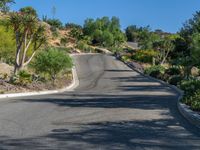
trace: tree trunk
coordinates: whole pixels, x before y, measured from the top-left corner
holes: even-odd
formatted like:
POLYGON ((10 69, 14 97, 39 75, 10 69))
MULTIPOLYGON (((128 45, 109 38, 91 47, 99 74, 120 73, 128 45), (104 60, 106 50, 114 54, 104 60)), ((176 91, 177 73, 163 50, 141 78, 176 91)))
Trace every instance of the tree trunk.
POLYGON ((15 64, 14 69, 14 75, 15 75, 23 68, 17 64, 15 64))

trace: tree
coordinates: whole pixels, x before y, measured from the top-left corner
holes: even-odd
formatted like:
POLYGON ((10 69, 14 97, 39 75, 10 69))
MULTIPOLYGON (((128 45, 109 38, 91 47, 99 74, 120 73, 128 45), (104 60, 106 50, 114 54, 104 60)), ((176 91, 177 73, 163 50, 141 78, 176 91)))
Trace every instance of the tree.
POLYGON ((41 73, 48 74, 53 82, 53 85, 55 81, 57 77, 57 76, 62 70, 67 69, 71 69, 73 65, 72 60, 69 55, 62 51, 52 48, 47 50, 46 50, 39 53, 34 60, 31 66, 34 68, 37 73, 41 73))
POLYGON ((147 49, 152 49, 153 45, 154 42, 160 40, 160 38, 161 38, 159 34, 152 32, 149 26, 143 27, 138 27, 134 25, 130 25, 132 26, 128 26, 125 31, 126 35, 128 41, 135 42, 139 43, 138 44, 141 48, 142 49, 149 50, 147 49))
POLYGON ((22 13, 27 14, 33 16, 38 17, 36 10, 32 7, 28 6, 28 7, 21 8, 19 11, 22 13))
POLYGON ((112 46, 114 42, 114 38, 112 34, 108 31, 104 31, 102 34, 102 39, 103 43, 102 43, 104 47, 111 47, 112 46))
POLYGON ((83 27, 83 35, 89 37, 90 37, 92 44, 100 46, 108 47, 109 48, 113 47, 117 47, 124 43, 126 39, 124 33, 121 31, 120 26, 120 22, 119 18, 115 17, 113 17, 110 19, 107 17, 101 17, 103 18, 98 18, 95 20, 91 19, 87 19, 83 27))
POLYGON ((163 65, 166 61, 170 53, 174 48, 174 45, 172 41, 173 39, 173 37, 167 36, 169 37, 165 37, 165 38, 160 40, 156 42, 154 42, 153 47, 157 50, 159 51, 159 60, 161 65, 163 65))
POLYGON ((133 42, 138 42, 139 41, 138 36, 139 38, 139 30, 136 25, 130 25, 132 26, 128 26, 125 30, 126 36, 128 41, 133 42))
POLYGON ((1 0, 0 3, 0 11, 4 12, 4 13, 8 12, 10 8, 9 9, 9 4, 12 4, 16 2, 13 0, 1 0))
POLYGON ((16 42, 16 54, 15 59, 14 74, 15 74, 29 64, 35 55, 37 50, 44 44, 46 40, 45 35, 45 29, 40 23, 38 20, 37 16, 34 12, 33 9, 28 8, 30 9, 23 8, 25 9, 22 9, 18 12, 14 12, 10 14, 9 26, 11 26, 14 32, 14 34, 16 42), (28 52, 31 53, 30 57, 28 57, 28 52), (24 11, 26 10, 32 10, 30 11, 24 11))

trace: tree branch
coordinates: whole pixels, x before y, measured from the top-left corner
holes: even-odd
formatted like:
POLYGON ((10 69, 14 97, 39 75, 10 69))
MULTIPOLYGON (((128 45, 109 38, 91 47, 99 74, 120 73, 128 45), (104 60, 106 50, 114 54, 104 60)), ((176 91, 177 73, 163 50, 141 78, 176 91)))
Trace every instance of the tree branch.
POLYGON ((25 66, 29 64, 35 55, 36 53, 36 51, 34 51, 32 55, 27 62, 26 62, 22 65, 25 66))

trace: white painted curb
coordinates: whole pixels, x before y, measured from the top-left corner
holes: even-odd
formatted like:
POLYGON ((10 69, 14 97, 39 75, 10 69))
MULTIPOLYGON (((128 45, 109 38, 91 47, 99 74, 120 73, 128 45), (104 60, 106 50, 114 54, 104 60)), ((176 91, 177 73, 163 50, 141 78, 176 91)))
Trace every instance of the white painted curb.
MULTIPOLYGON (((76 69, 74 66, 72 69, 72 74, 73 78, 72 83, 68 86, 62 89, 56 90, 43 91, 35 92, 20 93, 6 94, 0 94, 0 99, 11 98, 19 97, 34 96, 44 95, 53 94, 60 93, 68 91, 72 91, 77 87, 79 86, 79 81, 76 69)), ((74 56, 76 55, 72 55, 70 56, 74 56)))

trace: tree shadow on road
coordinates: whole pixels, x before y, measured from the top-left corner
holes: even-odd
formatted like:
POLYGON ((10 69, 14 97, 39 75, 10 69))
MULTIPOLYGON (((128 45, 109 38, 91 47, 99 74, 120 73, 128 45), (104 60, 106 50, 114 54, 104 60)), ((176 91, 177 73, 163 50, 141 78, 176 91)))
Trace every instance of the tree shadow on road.
MULTIPOLYGON (((200 130, 192 126, 179 114, 176 106, 177 102, 178 94, 168 87, 162 84, 152 85, 123 85, 119 84, 114 93, 104 92, 106 93, 101 94, 93 92, 77 92, 63 93, 41 98, 42 97, 23 98, 13 101, 13 103, 23 102, 28 103, 47 103, 55 105, 62 108, 91 109, 116 109, 120 108, 125 109, 138 109, 143 111, 150 110, 167 110, 167 113, 160 114, 164 118, 155 119, 133 120, 103 121, 88 123, 71 124, 71 125, 80 129, 72 130, 68 128, 69 122, 64 122, 50 131, 49 134, 29 138, 19 139, 15 139, 7 137, 0 137, 0 149, 34 149, 39 150, 44 149, 51 150, 55 149, 74 150, 96 150, 94 149, 103 150, 130 150, 153 149, 170 150, 168 149, 181 150, 196 150, 200 149, 200 130), (153 93, 158 91, 169 92, 172 94, 161 94, 157 95, 153 93), (140 91, 150 92, 146 95, 137 94, 140 91)), ((133 82, 146 82, 150 83, 154 82, 142 76, 130 77, 113 77, 111 80, 118 82, 128 83, 133 82)), ((109 71, 113 73, 113 70, 109 71)))
POLYGON ((67 150, 65 149, 86 150, 91 149, 112 150, 118 149, 121 150, 130 150, 151 149, 172 150, 170 149, 179 150, 191 150, 200 148, 200 141, 199 137, 195 137, 190 133, 184 131, 184 128, 180 127, 178 123, 173 119, 158 119, 160 120, 142 121, 135 121, 113 122, 106 122, 86 124, 82 124, 81 130, 75 131, 71 131, 66 128, 53 129, 50 133, 46 135, 29 138, 19 139, 10 139, 7 137, 0 137, 0 149, 34 149, 39 150, 44 149, 51 150, 56 149, 60 149, 67 150))

